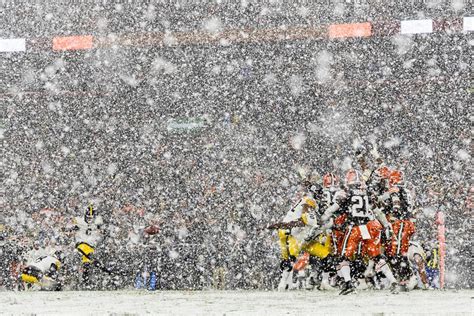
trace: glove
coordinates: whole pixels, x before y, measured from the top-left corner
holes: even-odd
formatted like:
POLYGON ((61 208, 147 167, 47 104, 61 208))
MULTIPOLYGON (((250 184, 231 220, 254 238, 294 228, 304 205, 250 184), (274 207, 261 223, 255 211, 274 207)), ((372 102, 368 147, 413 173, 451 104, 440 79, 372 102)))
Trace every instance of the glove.
POLYGON ((381 158, 379 153, 378 152, 376 145, 373 145, 373 147, 370 151, 370 153, 375 160, 376 158, 376 160, 381 158))
POLYGON ((58 259, 60 260, 58 261, 63 261, 65 257, 64 253, 62 251, 58 250, 56 252, 55 250, 54 256, 58 259))
POLYGON ((355 156, 359 159, 363 158, 366 154, 367 150, 363 145, 359 145, 355 150, 355 156))

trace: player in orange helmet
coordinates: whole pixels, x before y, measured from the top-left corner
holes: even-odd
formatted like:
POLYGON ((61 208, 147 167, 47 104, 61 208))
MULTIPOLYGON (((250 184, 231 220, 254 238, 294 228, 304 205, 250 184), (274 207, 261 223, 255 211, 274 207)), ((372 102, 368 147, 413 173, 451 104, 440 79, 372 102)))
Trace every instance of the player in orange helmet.
POLYGON ((323 176, 323 187, 328 189, 337 187, 339 184, 339 177, 333 173, 328 173, 323 176))
POLYGON ((371 203, 373 208, 387 216, 387 221, 382 221, 385 228, 385 232, 382 236, 382 244, 385 244, 389 239, 390 241, 393 234, 392 224, 388 220, 388 213, 387 202, 390 198, 389 185, 389 179, 391 171, 386 165, 382 165, 374 171, 369 178, 368 183, 368 191, 370 203, 371 203))
POLYGON ((375 198, 378 200, 373 200, 373 202, 377 202, 380 198, 388 199, 388 196, 382 196, 389 190, 389 178, 391 171, 388 167, 383 164, 377 168, 372 172, 367 180, 368 191, 372 195, 371 198, 375 198))
POLYGON ((330 222, 335 213, 342 210, 346 215, 346 227, 342 241, 338 245, 338 254, 344 259, 340 265, 340 272, 345 282, 342 290, 339 294, 344 295, 353 292, 355 288, 352 282, 350 262, 354 265, 358 264, 362 261, 360 256, 366 256, 374 260, 377 272, 381 272, 390 280, 392 292, 396 292, 396 281, 390 269, 381 253, 380 235, 383 227, 377 218, 386 223, 386 217, 380 212, 374 213, 369 201, 365 184, 361 173, 354 169, 350 169, 346 175, 345 181, 346 189, 337 193, 333 205, 326 210, 322 217, 323 222, 330 222))
POLYGON ((390 197, 387 202, 388 218, 393 228, 393 236, 386 244, 385 252, 390 259, 399 278, 401 287, 405 289, 411 274, 410 266, 407 255, 410 243, 410 239, 415 232, 414 218, 412 197, 410 191, 406 189, 405 185, 403 172, 396 170, 390 172, 389 180, 390 190, 389 188, 390 197))

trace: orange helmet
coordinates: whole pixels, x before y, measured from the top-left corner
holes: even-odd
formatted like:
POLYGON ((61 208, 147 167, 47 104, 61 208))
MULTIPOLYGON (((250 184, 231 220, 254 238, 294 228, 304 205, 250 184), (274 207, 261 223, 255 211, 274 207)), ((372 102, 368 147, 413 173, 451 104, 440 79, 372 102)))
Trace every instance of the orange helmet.
POLYGON ((328 173, 323 176, 323 187, 327 188, 331 187, 338 186, 339 182, 339 178, 334 174, 332 173, 328 173))
POLYGON ((389 177, 389 181, 390 185, 404 184, 403 183, 404 177, 402 172, 398 170, 392 170, 389 177))
POLYGON ((346 174, 345 181, 346 186, 348 186, 361 185, 363 180, 362 178, 362 174, 358 171, 354 169, 350 169, 346 174))
POLYGON ((388 167, 384 166, 383 166, 379 168, 378 167, 377 172, 378 176, 382 179, 389 179, 391 172, 391 171, 388 167))

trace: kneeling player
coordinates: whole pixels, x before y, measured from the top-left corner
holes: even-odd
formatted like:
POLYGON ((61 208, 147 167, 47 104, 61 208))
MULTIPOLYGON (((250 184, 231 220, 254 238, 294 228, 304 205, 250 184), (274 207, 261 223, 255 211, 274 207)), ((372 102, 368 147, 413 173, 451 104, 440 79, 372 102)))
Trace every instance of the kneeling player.
POLYGON ((57 252, 56 255, 48 255, 40 256, 31 260, 27 262, 27 266, 23 269, 20 275, 21 281, 25 282, 27 288, 39 287, 39 289, 46 290, 61 290, 61 285, 58 279, 58 273, 60 266, 59 254, 57 252))
POLYGON ((289 289, 292 282, 293 274, 293 265, 301 249, 301 239, 297 240, 303 227, 311 223, 314 220, 308 212, 308 208, 313 207, 315 204, 314 200, 308 197, 305 197, 300 200, 296 206, 291 209, 285 217, 282 222, 276 223, 267 227, 270 229, 278 229, 279 244, 281 251, 281 264, 280 262, 281 278, 278 286, 278 290, 282 290, 289 289))
POLYGON ((324 244, 313 243, 306 245, 305 249, 302 249, 303 239, 308 232, 316 223, 315 215, 309 210, 313 210, 316 206, 315 196, 319 193, 317 186, 308 184, 308 192, 286 215, 282 222, 276 223, 267 227, 270 229, 278 229, 281 253, 281 260, 280 269, 282 274, 278 288, 280 290, 284 290, 289 288, 293 277, 293 265, 301 251, 307 251, 310 256, 326 257, 330 250, 330 240, 325 240, 324 244))
POLYGON ((415 284, 411 285, 410 289, 417 287, 423 289, 429 289, 428 278, 426 272, 426 254, 423 248, 419 243, 410 241, 409 244, 408 252, 407 256, 415 275, 416 280, 415 284))

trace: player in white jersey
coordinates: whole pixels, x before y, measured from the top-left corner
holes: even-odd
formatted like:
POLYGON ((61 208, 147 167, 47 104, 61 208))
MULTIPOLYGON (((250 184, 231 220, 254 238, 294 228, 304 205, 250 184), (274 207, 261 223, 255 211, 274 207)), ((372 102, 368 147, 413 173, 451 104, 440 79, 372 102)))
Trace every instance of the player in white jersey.
POLYGON ((297 256, 303 251, 308 262, 314 261, 317 258, 321 259, 326 257, 330 252, 330 239, 321 239, 314 240, 308 243, 304 243, 304 238, 313 227, 317 225, 317 220, 315 216, 315 208, 317 208, 317 200, 320 200, 322 194, 320 186, 307 182, 305 184, 307 191, 305 195, 286 215, 281 222, 268 226, 269 229, 278 229, 279 240, 281 251, 281 262, 280 267, 282 275, 278 288, 280 290, 289 289, 292 278, 294 265, 297 256))
POLYGON ((96 248, 103 238, 103 227, 104 223, 102 217, 98 215, 92 204, 86 210, 84 217, 76 217, 74 221, 76 233, 75 235, 76 243, 76 248, 82 256, 82 268, 83 272, 82 277, 84 284, 89 284, 90 271, 93 265, 98 267, 107 272, 110 272, 94 257, 96 248))
POLYGON ((21 281, 25 282, 27 288, 38 288, 44 290, 61 290, 61 285, 57 278, 59 269, 61 265, 59 258, 60 257, 59 252, 53 251, 55 249, 39 248, 37 242, 35 242, 35 247, 28 253, 26 258, 27 266, 22 271, 20 275, 21 281))
POLYGON ((415 281, 409 283, 409 289, 412 289, 416 287, 423 289, 429 289, 428 279, 426 273, 426 254, 423 248, 419 243, 412 241, 409 242, 408 254, 407 254, 411 267, 414 272, 415 281))
POLYGON ((300 242, 304 228, 307 224, 311 224, 313 221, 312 217, 308 214, 308 209, 314 207, 316 204, 312 198, 305 196, 288 212, 281 222, 270 225, 267 229, 278 229, 278 233, 281 252, 281 264, 280 262, 281 277, 278 289, 281 290, 289 289, 292 282, 293 274, 293 265, 300 251, 301 246, 300 242))

